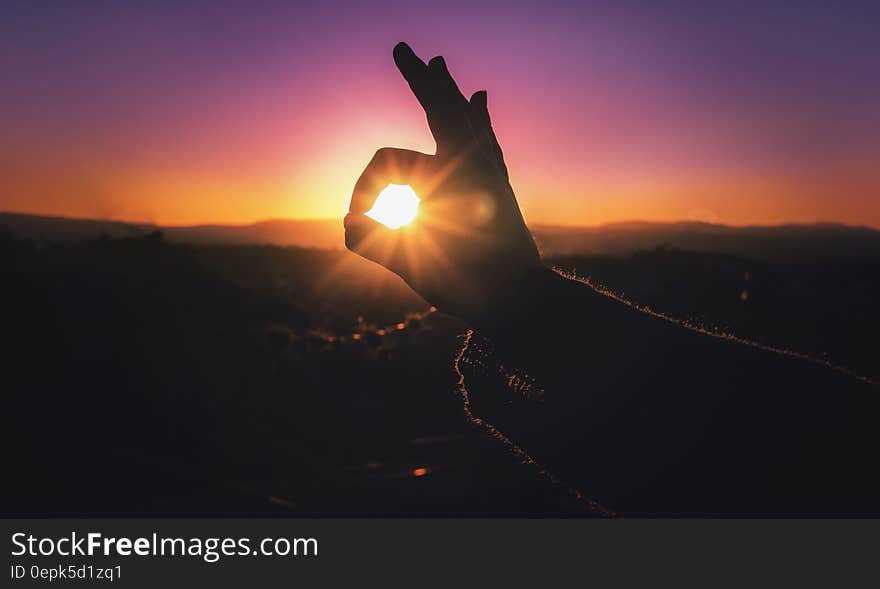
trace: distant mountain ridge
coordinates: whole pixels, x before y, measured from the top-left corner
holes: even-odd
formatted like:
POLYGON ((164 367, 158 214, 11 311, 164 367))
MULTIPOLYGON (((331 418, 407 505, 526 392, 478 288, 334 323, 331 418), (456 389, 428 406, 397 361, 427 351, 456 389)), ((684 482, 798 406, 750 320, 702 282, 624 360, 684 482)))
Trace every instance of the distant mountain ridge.
POLYGON ((308 247, 327 249, 339 249, 343 241, 343 230, 341 220, 270 220, 244 225, 209 224, 186 226, 163 226, 158 224, 45 216, 0 212, 0 227, 6 226, 15 237, 46 241, 72 241, 97 238, 104 236, 115 238, 141 236, 160 230, 169 241, 202 244, 222 243, 227 244, 267 244, 308 247))
MULTIPOLYGON (((576 255, 626 255, 637 251, 665 247, 692 251, 771 260, 836 260, 880 258, 880 230, 829 223, 801 225, 757 226, 736 227, 698 222, 661 223, 632 221, 589 227, 537 225, 531 227, 542 254, 555 256, 576 255)), ((271 220, 245 225, 226 225, 162 226, 154 224, 44 216, 0 212, 0 227, 5 226, 15 237, 46 241, 72 241, 97 238, 101 236, 118 237, 140 236, 160 230, 169 241, 199 244, 268 244, 339 250, 343 243, 343 228, 340 220, 271 220)))
POLYGON ((880 259, 880 230, 865 227, 828 223, 738 227, 697 222, 652 223, 648 222, 624 222, 592 227, 578 227, 538 226, 532 229, 541 251, 554 255, 596 254, 601 255, 625 255, 637 251, 666 247, 696 252, 723 254, 759 259, 792 261, 803 260, 817 261, 821 260, 880 259))

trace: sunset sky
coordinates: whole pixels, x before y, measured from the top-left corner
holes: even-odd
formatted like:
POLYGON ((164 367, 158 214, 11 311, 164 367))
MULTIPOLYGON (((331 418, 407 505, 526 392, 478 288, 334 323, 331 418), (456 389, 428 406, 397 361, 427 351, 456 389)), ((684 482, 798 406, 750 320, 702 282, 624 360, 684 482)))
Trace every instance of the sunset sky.
POLYGON ((740 225, 825 221, 880 226, 880 2, 566 2, 377 0, 353 2, 45 2, 33 0, 0 4, 0 210, 175 224, 252 222, 269 218, 341 218, 357 176, 377 148, 388 145, 433 152, 433 143, 420 108, 393 65, 390 50, 404 39, 425 59, 442 53, 465 94, 483 88, 528 223, 595 224, 626 220, 701 220, 740 225))

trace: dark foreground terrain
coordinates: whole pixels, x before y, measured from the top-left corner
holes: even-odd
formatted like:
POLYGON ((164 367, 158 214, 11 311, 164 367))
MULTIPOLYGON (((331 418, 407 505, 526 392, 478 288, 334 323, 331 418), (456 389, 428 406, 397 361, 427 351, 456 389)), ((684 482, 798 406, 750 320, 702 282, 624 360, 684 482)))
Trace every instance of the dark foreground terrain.
MULTIPOLYGON (((3 382, 6 420, 4 515, 76 515, 505 516, 591 516, 592 512, 464 419, 452 362, 466 326, 431 309, 391 275, 344 252, 269 246, 168 244, 159 233, 145 236, 52 244, 0 237, 3 382)), ((874 337, 880 327, 880 259, 774 262, 660 248, 622 257, 576 256, 551 260, 557 265, 660 311, 766 343, 824 357, 869 377, 880 377, 874 337)))

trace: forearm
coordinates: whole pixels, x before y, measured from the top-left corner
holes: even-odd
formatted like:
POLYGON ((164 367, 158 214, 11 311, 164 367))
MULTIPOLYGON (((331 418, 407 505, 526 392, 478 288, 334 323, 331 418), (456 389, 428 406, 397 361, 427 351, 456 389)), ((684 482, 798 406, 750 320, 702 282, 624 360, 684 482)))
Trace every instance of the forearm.
POLYGON ((850 476, 858 457, 873 440, 873 429, 863 415, 876 409, 877 389, 823 366, 699 332, 645 312, 544 269, 519 277, 506 293, 497 296, 487 314, 472 321, 478 334, 486 334, 490 343, 479 344, 496 350, 495 356, 508 373, 516 368, 529 375, 543 393, 528 396, 496 390, 485 395, 487 381, 471 373, 473 411, 491 422, 537 458, 579 485, 590 495, 618 510, 727 513, 732 509, 747 513, 776 509, 777 501, 795 511, 804 503, 774 495, 807 483, 816 489, 816 467, 826 470, 821 477, 850 476))

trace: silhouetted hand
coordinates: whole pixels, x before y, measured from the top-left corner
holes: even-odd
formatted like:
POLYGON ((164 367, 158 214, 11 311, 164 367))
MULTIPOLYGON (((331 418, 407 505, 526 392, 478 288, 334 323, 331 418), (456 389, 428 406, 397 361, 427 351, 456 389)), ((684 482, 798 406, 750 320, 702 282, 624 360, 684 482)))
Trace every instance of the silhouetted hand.
POLYGON ((395 272, 426 300, 440 309, 470 320, 484 313, 498 289, 504 288, 519 274, 540 267, 539 253, 524 222, 509 181, 503 156, 490 122, 485 91, 475 92, 469 101, 464 98, 450 74, 442 57, 434 57, 427 65, 403 42, 394 47, 395 63, 424 109, 437 146, 436 156, 395 148, 379 149, 356 183, 345 223, 346 246, 351 250, 395 272), (370 209, 378 193, 390 183, 411 185, 421 199, 418 218, 410 225, 393 230, 364 215, 370 209))
POLYGON ((878 481, 869 465, 880 440, 875 421, 880 405, 875 383, 803 358, 694 329, 542 267, 537 250, 519 211, 487 112, 485 92, 477 92, 467 102, 438 56, 426 65, 403 43, 393 50, 397 65, 424 109, 437 144, 436 156, 389 148, 379 150, 356 184, 346 222, 346 246, 399 274, 410 286, 437 307, 468 320, 474 328, 456 362, 469 414, 480 424, 492 423, 491 433, 503 432, 540 464, 613 511, 626 514, 660 516, 844 514, 877 515, 878 481), (393 231, 363 215, 388 183, 411 184, 424 201, 414 224, 393 231))

